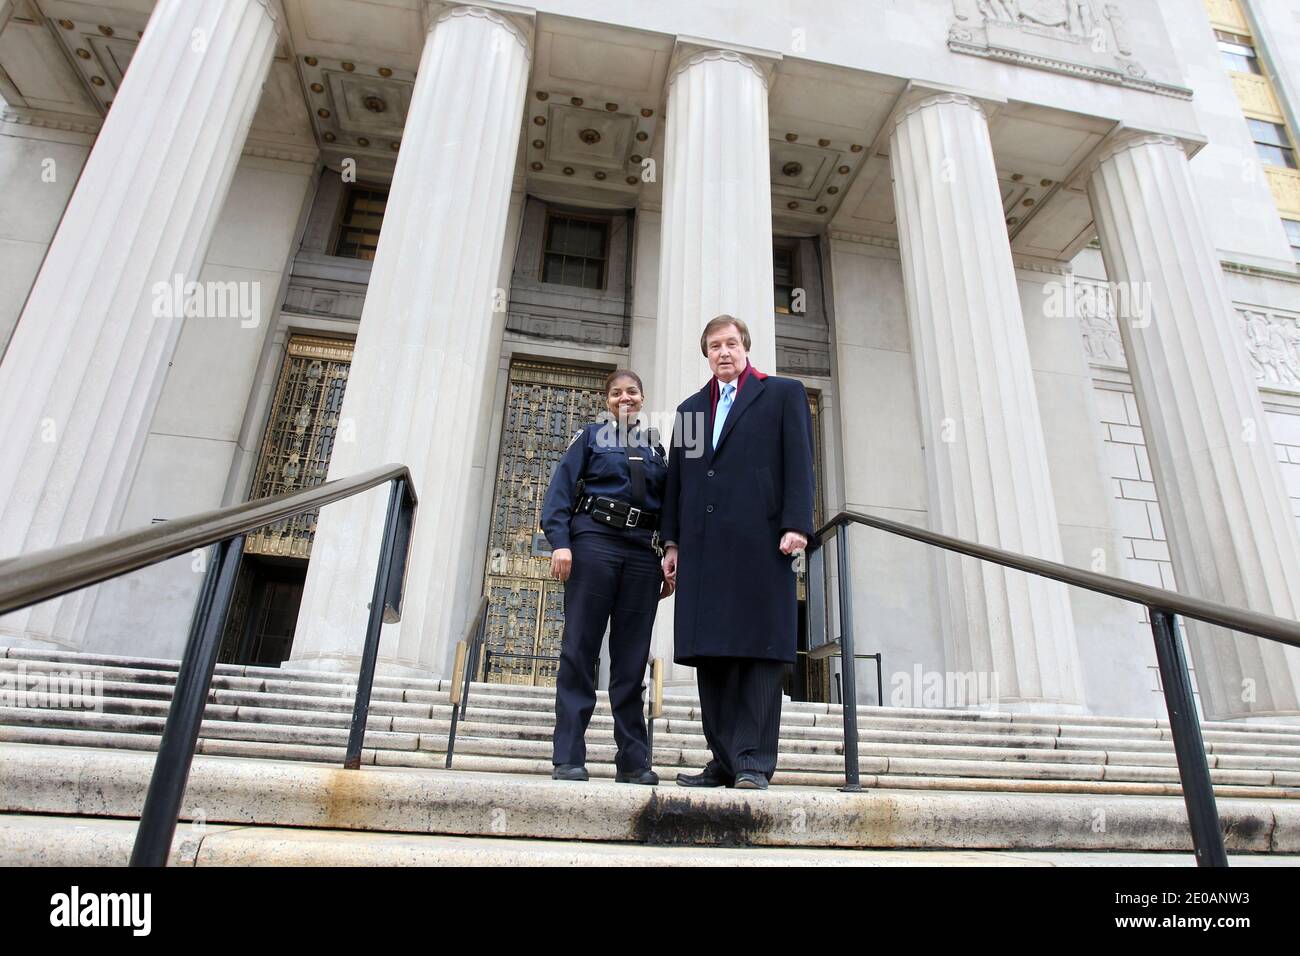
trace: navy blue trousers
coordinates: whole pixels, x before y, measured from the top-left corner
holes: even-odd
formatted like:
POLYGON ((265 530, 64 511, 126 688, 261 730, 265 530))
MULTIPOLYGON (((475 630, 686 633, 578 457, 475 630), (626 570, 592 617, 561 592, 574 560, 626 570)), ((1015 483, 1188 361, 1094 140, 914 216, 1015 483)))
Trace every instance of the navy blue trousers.
POLYGON ((631 772, 652 765, 643 712, 643 684, 661 583, 661 571, 657 553, 641 544, 596 532, 578 534, 572 539, 573 565, 565 587, 565 621, 557 682, 553 764, 585 765, 586 757, 585 733, 596 703, 594 668, 608 623, 610 634, 610 703, 613 712, 617 770, 631 772))

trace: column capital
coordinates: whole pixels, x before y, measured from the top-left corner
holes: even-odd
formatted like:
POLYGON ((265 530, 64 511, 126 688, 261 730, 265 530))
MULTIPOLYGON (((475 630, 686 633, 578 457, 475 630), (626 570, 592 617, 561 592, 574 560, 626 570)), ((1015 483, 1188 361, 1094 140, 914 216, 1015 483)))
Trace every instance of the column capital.
POLYGON ((1005 98, 990 94, 938 84, 910 81, 898 97, 889 117, 878 134, 876 148, 881 148, 898 126, 909 117, 924 109, 947 104, 963 105, 980 114, 987 123, 1000 107, 1006 104, 1005 98))
POLYGON ((988 113, 978 99, 968 94, 957 92, 942 92, 924 96, 902 107, 894 117, 893 123, 895 127, 908 117, 924 109, 939 105, 950 104, 963 105, 972 109, 987 121, 989 117, 988 113))
POLYGON ((1086 187, 1087 182, 1102 164, 1129 150, 1150 145, 1173 147, 1181 150, 1190 161, 1205 144, 1205 140, 1162 131, 1131 128, 1121 128, 1113 132, 1097 147, 1092 156, 1086 159, 1068 179, 1071 186, 1086 187))
POLYGON ((751 57, 737 51, 717 48, 699 51, 684 57, 672 70, 666 85, 669 89, 680 74, 699 63, 720 60, 734 62, 751 70, 762 82, 766 90, 769 86, 768 75, 751 57))
POLYGON ((451 4, 441 0, 423 0, 422 17, 426 32, 432 32, 437 25, 453 18, 470 16, 485 19, 501 27, 511 34, 521 46, 527 58, 531 61, 532 51, 532 22, 535 12, 528 8, 504 4, 481 5, 473 4, 451 4))
POLYGON ((1101 164, 1121 153, 1142 146, 1151 145, 1170 146, 1186 152, 1181 142, 1176 138, 1170 135, 1132 130, 1124 130, 1105 144, 1087 167, 1088 175, 1092 174, 1101 164))
POLYGON ((272 24, 278 39, 283 39, 285 34, 285 19, 281 7, 281 0, 254 0, 257 4, 264 8, 272 24))

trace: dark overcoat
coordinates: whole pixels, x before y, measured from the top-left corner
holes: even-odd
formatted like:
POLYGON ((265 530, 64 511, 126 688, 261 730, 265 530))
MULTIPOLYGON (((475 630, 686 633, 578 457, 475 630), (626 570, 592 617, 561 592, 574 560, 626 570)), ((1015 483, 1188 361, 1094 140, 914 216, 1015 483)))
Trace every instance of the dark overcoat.
POLYGON ((712 443, 712 396, 709 382, 678 407, 670 453, 661 538, 679 544, 674 628, 675 662, 689 666, 699 657, 733 657, 795 662, 797 638, 797 580, 792 568, 793 557, 778 549, 784 530, 794 530, 812 538, 814 484, 811 417, 804 387, 798 380, 764 375, 753 369, 734 399, 715 449, 712 443))

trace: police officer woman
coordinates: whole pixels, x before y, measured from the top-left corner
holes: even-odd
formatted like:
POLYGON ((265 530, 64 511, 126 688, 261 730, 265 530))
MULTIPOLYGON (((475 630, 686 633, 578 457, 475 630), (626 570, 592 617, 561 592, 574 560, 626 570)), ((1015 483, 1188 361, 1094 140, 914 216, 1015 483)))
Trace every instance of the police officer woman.
POLYGON ((615 781, 651 785, 659 783, 652 768, 643 711, 642 686, 658 600, 672 592, 660 569, 658 526, 667 472, 666 458, 655 434, 636 419, 644 401, 642 382, 634 372, 619 369, 605 380, 606 415, 576 433, 555 469, 543 502, 541 526, 552 548, 552 576, 565 583, 565 620, 557 685, 553 749, 554 779, 587 781, 585 733, 596 702, 594 671, 607 623, 610 630, 610 698, 617 748, 615 781))

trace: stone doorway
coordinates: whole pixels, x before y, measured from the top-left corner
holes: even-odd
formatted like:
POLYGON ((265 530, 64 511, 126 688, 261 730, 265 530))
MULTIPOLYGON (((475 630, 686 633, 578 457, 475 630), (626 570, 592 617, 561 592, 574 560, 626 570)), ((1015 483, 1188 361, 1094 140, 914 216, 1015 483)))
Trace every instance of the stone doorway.
MULTIPOLYGON (((339 417, 353 353, 353 340, 294 334, 289 340, 276 387, 248 500, 319 485, 325 480, 339 425, 339 417)), ((225 663, 277 666, 289 657, 318 514, 313 512, 275 523, 248 536, 218 660, 225 663)))
POLYGON ((550 577, 550 548, 540 529, 541 508, 551 473, 574 433, 604 410, 603 383, 609 370, 549 361, 516 359, 511 362, 494 487, 484 590, 489 599, 485 644, 478 679, 501 683, 554 687, 563 628, 563 585, 550 577))

